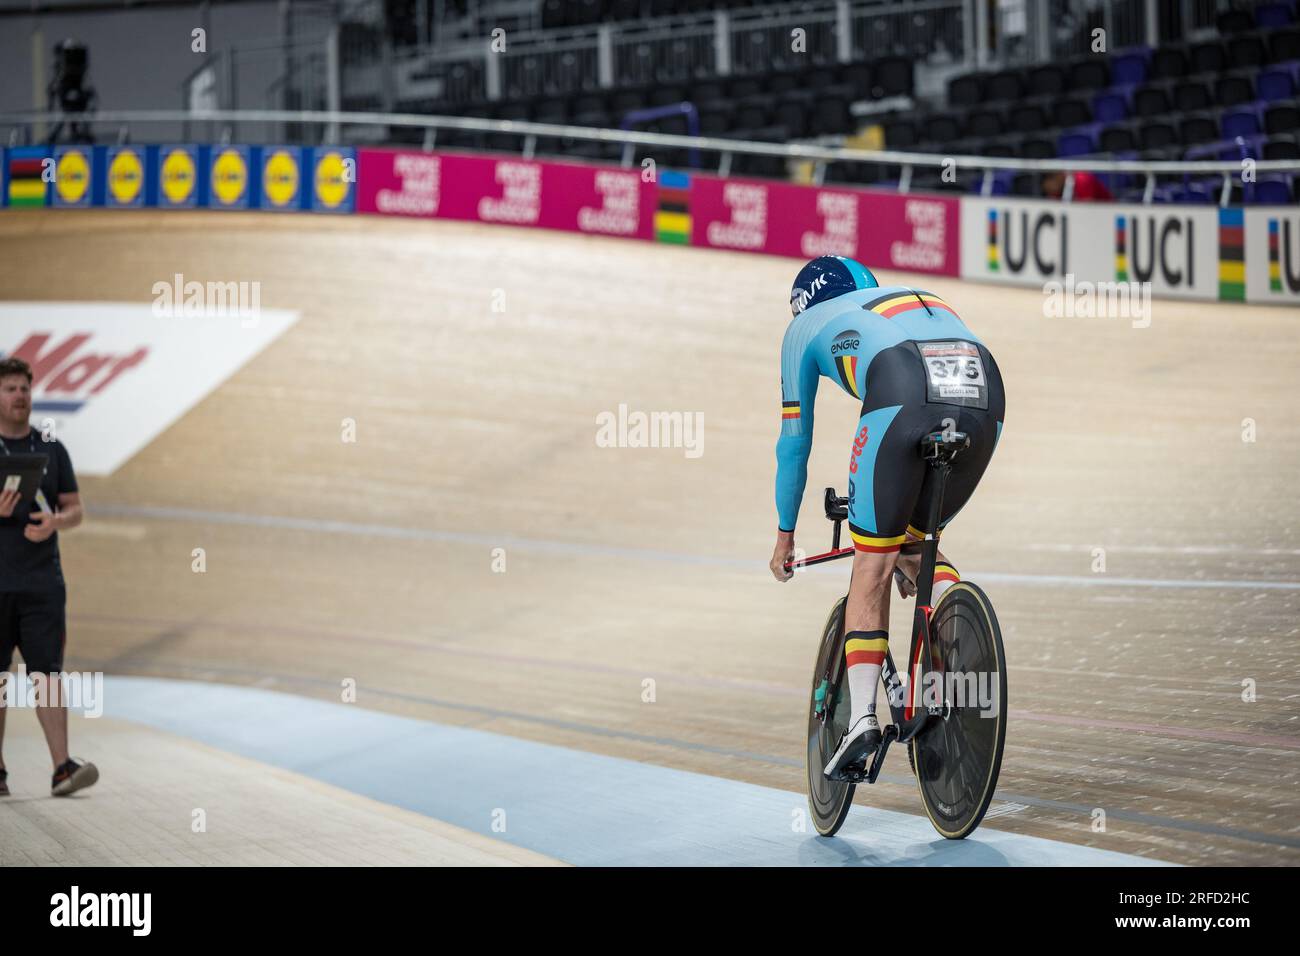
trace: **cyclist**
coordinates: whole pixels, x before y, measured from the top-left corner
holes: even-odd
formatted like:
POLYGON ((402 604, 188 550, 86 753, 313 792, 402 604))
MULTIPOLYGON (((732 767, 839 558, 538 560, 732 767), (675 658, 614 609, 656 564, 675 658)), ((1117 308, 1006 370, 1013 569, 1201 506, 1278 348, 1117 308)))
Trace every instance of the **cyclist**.
MULTIPOLYGON (((968 500, 991 458, 1005 416, 1001 375, 989 351, 944 301, 931 293, 903 286, 882 287, 865 267, 849 258, 824 255, 804 265, 791 290, 792 319, 783 339, 781 358, 782 424, 777 446, 776 499, 779 528, 770 568, 779 582, 794 576, 784 565, 795 557, 794 531, 807 476, 807 463, 812 444, 814 401, 821 376, 829 377, 862 406, 849 462, 848 520, 855 551, 845 615, 845 650, 851 705, 849 727, 823 772, 833 778, 849 765, 864 763, 880 745, 881 733, 875 714, 876 689, 887 648, 891 578, 897 565, 906 577, 898 582, 901 597, 914 595, 920 554, 899 555, 905 540, 920 540, 926 517, 917 510, 926 464, 917 451, 921 439, 931 431, 956 430, 970 436, 970 447, 955 457, 946 487, 940 528, 944 527, 968 500)), ((941 553, 934 575, 933 602, 960 576, 941 553)))

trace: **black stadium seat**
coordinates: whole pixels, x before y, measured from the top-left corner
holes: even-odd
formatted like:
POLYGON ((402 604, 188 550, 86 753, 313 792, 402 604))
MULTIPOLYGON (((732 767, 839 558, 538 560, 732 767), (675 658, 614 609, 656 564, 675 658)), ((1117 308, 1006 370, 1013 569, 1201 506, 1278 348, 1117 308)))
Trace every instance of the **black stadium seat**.
POLYGON ((1228 59, 1222 43, 1216 41, 1208 41, 1194 44, 1190 49, 1189 60, 1190 72, 1194 74, 1199 73, 1216 73, 1221 72, 1228 67, 1228 59))
POLYGON ((1175 109, 1181 112, 1209 109, 1215 104, 1208 84, 1191 80, 1174 85, 1173 91, 1173 105, 1175 109))
POLYGON ((983 87, 981 75, 972 73, 959 76, 948 82, 948 104, 953 107, 976 106, 983 101, 983 87))
POLYGON ((1109 153, 1132 152, 1137 150, 1139 145, 1132 129, 1126 126, 1114 126, 1103 130, 1100 136, 1099 146, 1102 151, 1109 153))
POLYGON ((873 84, 873 73, 869 63, 850 63, 840 68, 839 82, 848 85, 853 91, 854 98, 862 98, 870 95, 873 84))
POLYGON ((1050 159, 1056 156, 1055 144, 1051 141, 1040 137, 1029 137, 1020 144, 1019 153, 1021 157, 1029 159, 1050 159))
POLYGON ((1253 101, 1255 97, 1251 76, 1238 74, 1228 74, 1217 79, 1215 90, 1215 99, 1218 106, 1223 107, 1230 107, 1253 101))
POLYGON ((652 107, 666 106, 682 102, 688 98, 687 92, 684 87, 669 85, 665 85, 653 89, 649 96, 648 105, 652 107))
POLYGON ((1004 128, 999 114, 989 110, 978 110, 969 115, 967 127, 968 133, 973 137, 995 137, 1003 134, 1004 128))
POLYGON ((725 100, 727 96, 723 84, 717 81, 706 81, 691 85, 688 98, 692 102, 698 104, 704 102, 713 102, 725 100))
POLYGON ((1028 81, 1031 94, 1037 96, 1058 96, 1066 93, 1066 75, 1063 69, 1055 65, 1044 65, 1030 71, 1028 81))
POLYGON ((1109 85, 1110 80, 1108 67, 1106 63, 1098 59, 1085 59, 1075 63, 1070 67, 1068 85, 1070 90, 1074 91, 1100 89, 1109 85))
POLYGON ((1174 79, 1182 77, 1188 74, 1188 63, 1185 51, 1178 47, 1163 47, 1153 51, 1148 79, 1174 79))
POLYGON ((1264 126, 1265 132, 1271 135, 1294 132, 1300 129, 1300 106, 1293 102, 1279 104, 1269 107, 1264 113, 1264 126))
POLYGON ((1261 67, 1267 62, 1268 56, 1264 33, 1232 37, 1227 43, 1229 65, 1233 68, 1240 69, 1261 67))
POLYGON ((895 96, 911 96, 914 90, 913 60, 905 57, 890 56, 874 61, 873 95, 879 98, 895 96))
POLYGON ((604 112, 607 108, 606 97, 600 93, 585 93, 574 98, 572 103, 571 110, 574 115, 598 113, 604 112))
POLYGON ((835 83, 835 78, 832 72, 826 69, 818 69, 807 72, 804 76, 803 83, 804 87, 816 91, 821 91, 835 83))
POLYGON ((926 139, 943 144, 951 143, 961 138, 962 134, 962 125, 960 120, 957 116, 949 115, 939 115, 931 118, 925 126, 926 139))
POLYGON ((818 135, 842 133, 852 129, 853 121, 847 101, 839 97, 829 97, 818 101, 814 117, 814 132, 818 135))
POLYGON ((787 129, 791 138, 802 138, 809 135, 808 128, 809 123, 808 112, 801 104, 790 102, 784 102, 777 105, 773 114, 773 122, 787 129))
POLYGON ((1296 60, 1300 60, 1300 28, 1293 28, 1278 30, 1271 35, 1269 41, 1269 63, 1275 63, 1296 60))
POLYGON ((1092 112, 1086 100, 1073 98, 1059 100, 1053 104, 1052 113, 1055 125, 1062 127, 1070 127, 1082 125, 1092 122, 1092 112))
POLYGON ((1278 136, 1269 139, 1263 146, 1263 159, 1270 160, 1300 159, 1300 145, 1294 137, 1278 136))
POLYGON ((735 127, 739 129, 750 130, 756 130, 764 128, 769 125, 768 112, 761 107, 756 105, 748 105, 736 110, 735 127))
POLYGON ((1177 131, 1171 123, 1163 122, 1152 122, 1141 125, 1138 130, 1139 145, 1142 150, 1158 150, 1180 145, 1177 131))
POLYGON ((885 144, 888 149, 906 149, 914 146, 919 142, 919 138, 916 126, 913 122, 899 117, 886 118, 883 125, 885 144))
POLYGON ((1180 138, 1185 145, 1193 145, 1215 141, 1220 138, 1218 125, 1212 117, 1206 114, 1200 114, 1184 117, 1179 124, 1180 138))
POLYGON ((1153 85, 1141 88, 1133 94, 1133 115, 1139 117, 1147 117, 1160 116, 1169 112, 1172 108, 1166 87, 1153 85))
POLYGON ((1005 71, 996 73, 989 77, 985 85, 985 99, 992 102, 1013 101, 1021 99, 1024 95, 1023 83, 1019 74, 1013 71, 1005 71))
POLYGON ((1012 107, 1008 115, 1009 128, 1014 131, 1024 133, 1030 133, 1037 132, 1050 126, 1045 111, 1040 107, 1032 105, 1012 107))
POLYGON ((1252 31, 1256 27, 1251 15, 1243 10, 1230 10, 1219 14, 1216 18, 1216 24, 1218 32, 1223 35, 1252 31))

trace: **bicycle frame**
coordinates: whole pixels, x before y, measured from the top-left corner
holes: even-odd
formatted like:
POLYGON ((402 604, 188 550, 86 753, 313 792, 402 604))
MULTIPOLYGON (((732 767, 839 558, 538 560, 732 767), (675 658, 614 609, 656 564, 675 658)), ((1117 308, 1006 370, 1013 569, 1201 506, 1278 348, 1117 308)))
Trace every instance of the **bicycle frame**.
MULTIPOLYGON (((921 489, 921 500, 927 502, 924 540, 918 544, 904 545, 905 549, 921 548, 921 561, 916 588, 916 604, 908 660, 910 669, 905 683, 887 650, 882 667, 882 678, 885 682, 892 721, 882 732, 882 739, 865 777, 867 783, 876 780, 891 742, 907 743, 922 730, 931 717, 943 715, 950 703, 920 707, 913 706, 919 688, 924 688, 933 663, 930 636, 931 603, 944 492, 951 469, 951 457, 970 443, 963 433, 932 433, 922 443, 922 452, 930 463, 921 489)), ((846 499, 837 498, 829 487, 825 496, 825 513, 834 523, 832 551, 790 563, 790 569, 815 565, 850 555, 855 549, 839 547, 841 522, 847 518, 846 499)), ((842 650, 834 656, 830 671, 823 680, 822 687, 839 687, 846 664, 842 650)), ((837 695, 828 695, 820 718, 825 722, 833 721, 837 695)), ((841 648, 845 632, 841 627, 841 648)))

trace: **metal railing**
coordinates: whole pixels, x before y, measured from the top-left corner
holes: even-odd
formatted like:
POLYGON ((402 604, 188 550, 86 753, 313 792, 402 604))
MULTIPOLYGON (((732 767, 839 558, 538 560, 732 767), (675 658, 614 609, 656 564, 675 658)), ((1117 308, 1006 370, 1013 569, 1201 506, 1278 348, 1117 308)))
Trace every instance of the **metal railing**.
MULTIPOLYGON (((278 124, 285 130, 314 125, 341 141, 345 127, 425 130, 424 148, 435 149, 439 130, 508 135, 519 139, 524 157, 534 156, 540 139, 582 141, 622 147, 622 165, 633 166, 637 147, 701 151, 718 155, 720 170, 729 169, 734 156, 757 156, 812 163, 814 184, 822 185, 827 164, 844 162, 895 166, 901 169, 897 190, 908 193, 915 169, 946 169, 982 173, 981 194, 991 195, 996 172, 1042 173, 1058 171, 1067 173, 1066 198, 1070 198, 1074 172, 1125 173, 1145 178, 1144 203, 1153 201, 1157 175, 1218 175, 1221 179, 1223 205, 1243 173, 1242 160, 1159 161, 1096 159, 1084 157, 1029 159, 925 153, 806 144, 778 144, 719 138, 455 116, 344 111, 228 110, 199 111, 150 110, 142 111, 104 111, 79 118, 89 126, 118 126, 117 142, 129 142, 131 124, 213 124, 221 128, 220 143, 237 143, 241 124, 278 124)), ((8 145, 21 145, 30 140, 30 130, 67 118, 60 113, 0 113, 0 129, 8 128, 8 145)), ((1300 160, 1254 160, 1253 173, 1300 175, 1300 160)))

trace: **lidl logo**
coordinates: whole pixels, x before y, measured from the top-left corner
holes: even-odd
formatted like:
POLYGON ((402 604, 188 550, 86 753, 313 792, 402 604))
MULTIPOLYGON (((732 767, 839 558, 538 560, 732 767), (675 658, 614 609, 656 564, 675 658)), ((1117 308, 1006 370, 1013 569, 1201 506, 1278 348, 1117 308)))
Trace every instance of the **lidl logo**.
POLYGON ((355 160, 351 150, 326 150, 315 154, 313 201, 314 208, 327 211, 345 211, 350 204, 352 193, 352 182, 354 178, 355 160))
POLYGON ((64 206, 88 205, 90 197, 90 163, 87 155, 83 150, 74 147, 63 150, 57 155, 55 170, 55 194, 56 204, 64 206))
POLYGON ((139 204, 142 198, 143 188, 143 164, 138 153, 130 147, 122 147, 110 151, 108 164, 107 181, 108 205, 130 206, 139 204))
POLYGON ((297 205, 300 182, 300 171, 298 158, 294 150, 277 149, 269 152, 263 167, 263 191, 267 205, 273 208, 291 208, 297 205))
POLYGON ((248 184, 248 165, 245 153, 238 148, 224 148, 219 151, 212 162, 212 174, 211 182, 214 205, 228 207, 242 206, 246 204, 248 184))
POLYGON ((160 205, 183 206, 194 204, 196 189, 196 165, 193 153, 190 149, 184 147, 164 148, 166 150, 160 165, 160 187, 162 195, 160 205))

